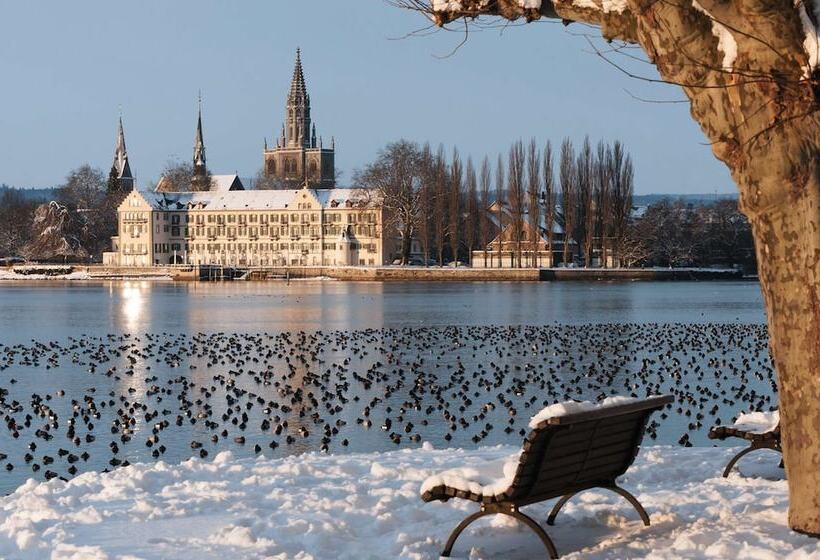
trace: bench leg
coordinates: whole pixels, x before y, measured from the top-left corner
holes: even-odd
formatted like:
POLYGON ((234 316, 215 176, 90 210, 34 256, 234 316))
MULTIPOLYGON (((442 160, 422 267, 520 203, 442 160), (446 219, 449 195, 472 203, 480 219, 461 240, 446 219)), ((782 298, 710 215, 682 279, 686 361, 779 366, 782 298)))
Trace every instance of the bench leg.
POLYGON ((472 523, 476 520, 487 515, 498 514, 507 515, 514 518, 528 526, 539 538, 547 549, 551 559, 555 559, 559 558, 556 547, 546 532, 541 528, 537 522, 528 516, 522 513, 515 508, 509 511, 499 509, 487 510, 482 510, 471 515, 464 519, 453 531, 449 537, 441 556, 444 557, 449 557, 455 543, 460 534, 472 523))
MULTIPOLYGON (((650 526, 650 520, 648 514, 638 500, 629 492, 615 485, 600 487, 605 489, 610 490, 624 497, 635 509, 638 513, 645 526, 650 526)), ((576 493, 571 493, 562 496, 553 508, 548 517, 547 522, 548 525, 553 525, 556 517, 560 510, 576 493)))
POLYGON ((727 478, 735 464, 744 456, 749 453, 757 449, 761 449, 759 447, 751 446, 744 449, 734 456, 727 465, 724 471, 722 477, 727 478))
POLYGON ((646 511, 634 495, 624 489, 617 486, 618 485, 614 485, 606 488, 624 497, 635 509, 638 513, 645 526, 650 526, 650 519, 646 511))
POLYGON ((551 511, 547 519, 547 524, 551 526, 554 525, 555 518, 561 509, 577 492, 573 492, 565 495, 560 498, 551 511))

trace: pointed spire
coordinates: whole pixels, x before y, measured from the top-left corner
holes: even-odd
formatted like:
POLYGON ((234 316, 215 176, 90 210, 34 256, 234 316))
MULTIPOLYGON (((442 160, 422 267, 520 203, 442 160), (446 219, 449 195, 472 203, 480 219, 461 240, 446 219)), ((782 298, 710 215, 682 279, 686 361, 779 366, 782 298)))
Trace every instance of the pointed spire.
POLYGON ((117 139, 113 161, 112 170, 119 185, 119 190, 126 190, 127 187, 133 188, 133 179, 130 167, 127 153, 122 119, 122 115, 120 114, 118 125, 117 139))
POLYGON ((308 98, 301 60, 301 53, 300 48, 297 47, 296 55, 290 92, 290 97, 293 99, 299 98, 306 99, 308 98))
POLYGON ((194 147, 193 157, 194 173, 197 174, 204 174, 206 166, 206 161, 205 148, 202 127, 202 102, 201 91, 198 100, 198 116, 194 147))

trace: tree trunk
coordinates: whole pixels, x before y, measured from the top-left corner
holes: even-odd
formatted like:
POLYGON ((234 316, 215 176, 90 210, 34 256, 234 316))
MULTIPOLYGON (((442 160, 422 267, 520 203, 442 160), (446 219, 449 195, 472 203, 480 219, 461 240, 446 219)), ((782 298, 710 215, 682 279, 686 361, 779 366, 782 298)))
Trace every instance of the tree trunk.
POLYGON ((784 197, 774 206, 760 209, 744 202, 744 211, 750 216, 755 236, 761 286, 767 309, 771 353, 778 376, 783 452, 790 493, 789 525, 796 530, 820 537, 820 382, 820 251, 820 189, 816 170, 810 183, 789 190, 794 196, 784 197))
MULTIPOLYGON (((605 39, 639 44, 664 81, 679 84, 691 103, 691 113, 707 138, 716 157, 727 165, 740 191, 742 207, 753 225, 762 291, 766 302, 771 352, 778 375, 783 450, 789 487, 789 525, 797 531, 820 536, 820 160, 820 65, 817 60, 817 0, 806 2, 787 0, 746 0, 739 2, 712 0, 679 3, 632 0, 617 4, 600 0, 573 2, 542 0, 535 8, 516 0, 463 0, 445 3, 446 9, 437 11, 419 0, 393 0, 428 12, 439 26, 462 17, 471 18, 486 14, 531 21, 544 17, 599 25, 605 39)), ((617 251, 620 259, 623 248, 621 238, 617 251)))

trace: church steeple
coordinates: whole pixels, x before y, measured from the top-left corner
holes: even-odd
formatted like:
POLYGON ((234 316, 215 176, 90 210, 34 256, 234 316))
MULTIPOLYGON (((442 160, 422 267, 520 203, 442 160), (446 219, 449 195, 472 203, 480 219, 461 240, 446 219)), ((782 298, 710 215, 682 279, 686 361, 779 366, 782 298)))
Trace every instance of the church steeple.
POLYGON ((310 100, 308 95, 301 62, 301 53, 298 47, 286 109, 287 147, 310 147, 310 133, 311 129, 310 110, 310 100))
POLYGON ((202 100, 200 94, 199 99, 198 117, 193 152, 193 167, 192 190, 208 190, 206 185, 204 184, 207 177, 207 172, 205 148, 202 127, 202 100))
POLYGON ((118 130, 117 139, 111 172, 109 178, 109 190, 113 190, 124 191, 133 189, 134 182, 128 158, 125 141, 122 117, 120 116, 118 123, 118 130))
POLYGON ((202 129, 201 97, 200 97, 196 132, 193 155, 194 174, 197 175, 200 169, 204 173, 206 166, 205 148, 202 129))

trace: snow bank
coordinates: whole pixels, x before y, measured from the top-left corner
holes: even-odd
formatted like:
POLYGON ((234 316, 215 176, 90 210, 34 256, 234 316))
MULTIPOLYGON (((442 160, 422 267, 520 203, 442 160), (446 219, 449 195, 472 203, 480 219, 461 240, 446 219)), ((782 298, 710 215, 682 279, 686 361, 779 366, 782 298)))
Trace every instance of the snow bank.
POLYGON ((779 425, 780 419, 779 410, 771 412, 753 412, 740 414, 732 427, 745 431, 756 433, 764 433, 772 431, 779 425))
MULTIPOLYGON (((420 483, 434 472, 466 465, 504 461, 519 450, 514 446, 436 450, 428 446, 379 454, 328 455, 310 454, 273 460, 259 459, 238 460, 225 451, 209 462, 192 460, 173 466, 164 463, 140 464, 104 474, 87 473, 67 482, 38 483, 31 480, 0 501, 0 557, 17 559, 70 558, 110 560, 161 559, 357 559, 366 558, 437 559, 450 530, 477 505, 460 500, 423 504, 418 495, 420 483)), ((587 491, 569 502, 549 532, 565 558, 737 558, 776 559, 820 558, 817 541, 786 529, 787 489, 775 453, 760 452, 742 460, 741 471, 756 470, 773 479, 735 475, 722 479, 719 472, 737 449, 646 447, 620 483, 639 497, 653 519, 652 527, 645 528, 627 502, 607 491, 587 491)), ((478 523, 458 541, 455 552, 474 560, 494 558, 522 559, 544 556, 540 543, 525 529, 505 517, 494 516, 478 523)), ((543 521, 552 503, 526 507, 535 518, 543 521)))
POLYGON ((11 270, 0 270, 0 280, 88 280, 92 278, 88 273, 79 271, 69 273, 69 274, 56 275, 40 274, 20 274, 16 273, 11 270))

